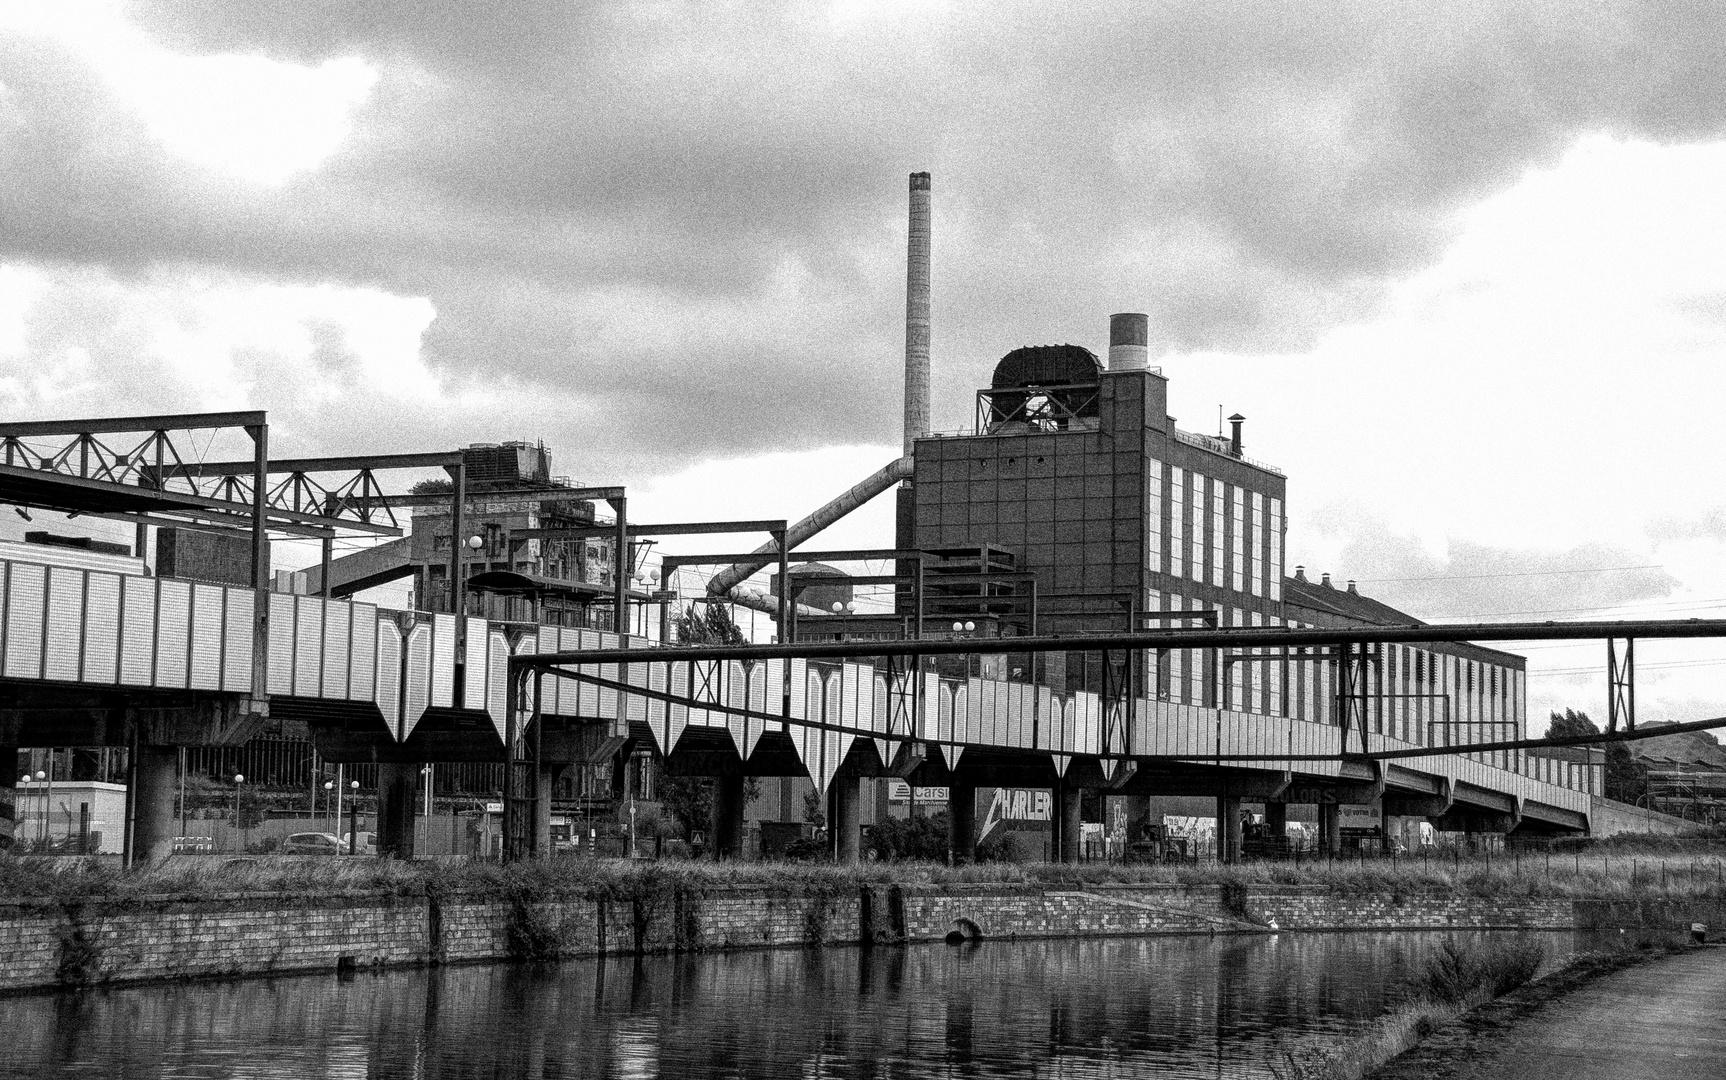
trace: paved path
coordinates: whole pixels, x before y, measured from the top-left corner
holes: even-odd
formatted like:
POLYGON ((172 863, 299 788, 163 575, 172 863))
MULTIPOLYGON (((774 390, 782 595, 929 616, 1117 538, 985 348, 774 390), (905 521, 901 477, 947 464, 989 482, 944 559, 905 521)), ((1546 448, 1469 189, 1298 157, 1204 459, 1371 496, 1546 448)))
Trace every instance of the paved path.
POLYGON ((1726 1079, 1726 947, 1708 947, 1657 960, 1606 976, 1543 1007, 1516 1024, 1469 1047, 1465 1059, 1442 1073, 1446 1080, 1706 1080, 1726 1079))

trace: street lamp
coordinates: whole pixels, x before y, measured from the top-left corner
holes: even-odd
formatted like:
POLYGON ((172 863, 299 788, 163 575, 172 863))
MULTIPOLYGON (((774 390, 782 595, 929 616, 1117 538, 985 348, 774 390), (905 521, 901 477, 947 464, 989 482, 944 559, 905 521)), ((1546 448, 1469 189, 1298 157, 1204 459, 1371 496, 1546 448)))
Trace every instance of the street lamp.
POLYGON ((360 784, 357 779, 350 782, 351 797, 349 805, 349 855, 355 855, 357 846, 357 797, 360 784))
MULTIPOLYGON (((48 849, 49 833, 49 824, 51 793, 51 785, 43 790, 43 803, 42 810, 43 818, 41 838, 44 850, 48 849)), ((47 780, 48 776, 47 772, 39 770, 35 774, 35 781, 40 782, 47 780)), ((51 750, 48 764, 52 764, 51 750)))
MULTIPOLYGON (((462 555, 463 571, 461 575, 464 585, 467 574, 466 564, 469 560, 469 553, 476 554, 485 546, 485 539, 479 535, 475 534, 466 539, 462 555)), ((452 612, 463 615, 467 614, 467 605, 465 592, 460 596, 453 595, 453 588, 450 607, 452 612)))
MULTIPOLYGON (((326 810, 330 808, 331 802, 331 794, 335 787, 334 781, 326 781, 323 786, 326 793, 326 810)), ((338 792, 335 796, 337 804, 334 819, 339 830, 340 811, 339 806, 340 796, 338 792)))
MULTIPOLYGON (((236 831, 241 831, 241 786, 245 779, 243 774, 238 773, 234 774, 235 791, 235 825, 236 831)), ((245 850, 246 844, 243 834, 240 847, 242 854, 245 850)))

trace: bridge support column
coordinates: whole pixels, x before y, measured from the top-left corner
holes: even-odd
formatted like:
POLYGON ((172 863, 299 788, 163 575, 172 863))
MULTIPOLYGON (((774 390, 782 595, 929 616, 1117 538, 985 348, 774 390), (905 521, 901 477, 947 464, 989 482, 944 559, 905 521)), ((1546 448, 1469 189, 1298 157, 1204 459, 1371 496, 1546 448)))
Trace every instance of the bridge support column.
POLYGON ((1322 802, 1317 805, 1318 830, 1318 845, 1319 853, 1332 857, 1341 856, 1340 804, 1333 802, 1326 803, 1322 802))
POLYGON ((132 820, 132 859, 135 864, 161 860, 172 854, 175 831, 175 811, 179 749, 173 746, 141 745, 136 748, 137 760, 132 771, 135 787, 128 795, 132 820))
POLYGON ((1083 790, 1075 784, 1063 783, 1056 791, 1056 861, 1063 863, 1077 863, 1082 855, 1082 806, 1083 790))
POLYGON ((1241 818, 1241 800, 1239 796, 1224 794, 1217 797, 1217 827, 1216 831, 1219 861, 1230 864, 1240 862, 1242 843, 1241 818))
POLYGON ((710 830, 713 856, 717 859, 728 860, 740 858, 742 851, 744 812, 744 777, 738 773, 718 776, 713 778, 712 811, 710 830))
POLYGON ((416 804, 416 781, 421 769, 417 763, 379 763, 378 768, 377 856, 410 859, 414 856, 414 823, 416 804))
POLYGON ((1129 854, 1134 843, 1148 840, 1151 823, 1150 796, 1125 796, 1126 843, 1129 854))
POLYGON ((857 864, 861 857, 860 831, 861 827, 861 779, 854 775, 842 774, 834 777, 830 784, 831 792, 831 807, 830 822, 835 860, 841 864, 857 864))
POLYGON ((1266 802, 1265 807, 1265 824, 1267 837, 1274 841, 1286 840, 1287 832, 1287 804, 1280 802, 1266 802))
POLYGON ((17 748, 0 746, 0 853, 10 850, 16 839, 16 783, 21 774, 17 761, 17 748))
POLYGON ((948 849, 951 863, 957 865, 974 862, 976 853, 975 785, 950 782, 948 807, 949 819, 948 849))
POLYGON ((539 858, 549 858, 553 853, 551 830, 552 794, 558 779, 566 767, 566 763, 542 762, 538 767, 538 796, 533 806, 534 844, 534 855, 539 858))

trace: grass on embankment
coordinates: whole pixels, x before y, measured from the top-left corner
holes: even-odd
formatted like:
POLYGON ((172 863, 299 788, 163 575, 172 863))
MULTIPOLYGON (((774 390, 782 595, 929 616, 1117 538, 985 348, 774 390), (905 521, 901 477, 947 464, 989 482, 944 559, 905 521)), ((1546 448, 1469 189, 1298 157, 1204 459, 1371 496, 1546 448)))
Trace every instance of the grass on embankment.
POLYGON ((574 894, 621 896, 679 888, 753 887, 832 894, 875 882, 914 885, 986 884, 1047 885, 1161 884, 1256 886, 1323 886, 1345 895, 1694 899, 1726 897, 1726 848, 1654 857, 1608 854, 1533 856, 1460 861, 1256 862, 1233 866, 1209 864, 1032 864, 990 863, 953 867, 930 863, 873 863, 851 867, 820 863, 786 863, 595 860, 572 856, 506 866, 493 863, 330 858, 182 856, 130 872, 89 858, 0 858, 0 900, 36 898, 63 902, 104 897, 165 896, 184 898, 263 892, 309 896, 364 892, 416 895, 432 892, 508 896, 574 894))
MULTIPOLYGON (((1450 941, 1441 944, 1407 982, 1404 1003, 1352 1038, 1334 1047, 1309 1042, 1280 1048, 1267 1064, 1276 1080, 1356 1080, 1371 1075, 1435 1035, 1440 1038, 1417 1052, 1444 1057, 1444 1042, 1473 1038, 1472 1027, 1512 1024, 1545 1003, 1620 967, 1671 951, 1638 943, 1614 953, 1595 953, 1574 958, 1529 987, 1548 959, 1545 944, 1531 938, 1506 944, 1450 941), (1507 1001, 1497 1000, 1526 985, 1529 990, 1507 1001)), ((1403 1073, 1427 1076, 1427 1068, 1405 1057, 1403 1073)))

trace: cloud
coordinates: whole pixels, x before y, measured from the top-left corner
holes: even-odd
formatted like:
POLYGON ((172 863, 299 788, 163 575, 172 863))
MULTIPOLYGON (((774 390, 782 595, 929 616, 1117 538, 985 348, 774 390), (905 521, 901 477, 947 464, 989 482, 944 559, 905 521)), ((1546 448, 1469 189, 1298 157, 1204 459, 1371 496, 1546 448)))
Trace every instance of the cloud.
POLYGON ((1492 621, 1506 616, 1517 620, 1576 619, 1667 599, 1680 589, 1683 583, 1646 553, 1604 543, 1586 543, 1558 550, 1509 548, 1458 537, 1445 538, 1435 545, 1391 529, 1382 519, 1358 507, 1333 503, 1310 516, 1311 533, 1302 542, 1329 553, 1329 564, 1309 566, 1309 579, 1328 571, 1340 588, 1346 579, 1357 579, 1361 592, 1424 620, 1492 621))
MULTIPOLYGON (((121 276, 171 271, 424 298, 438 313, 421 340, 427 369, 456 394, 484 389, 563 404, 564 424, 609 469, 673 467, 711 455, 852 441, 893 442, 901 339, 904 173, 926 167, 935 172, 937 425, 956 427, 994 358, 1018 343, 1065 338, 1096 343, 1109 310, 1148 309, 1172 349, 1299 350, 1332 325, 1373 311, 1390 285, 1430 262, 1460 230, 1459 211, 1557 157, 1586 131, 1670 141, 1717 136, 1726 77, 1706 47, 1723 29, 1714 11, 1605 4, 1584 20, 1555 5, 1461 5, 1417 15, 1377 5, 1186 4, 1062 9, 1026 4, 902 6, 868 19, 804 6, 323 3, 279 7, 162 1, 125 8, 155 47, 200 65, 262 62, 328 76, 323 110, 348 132, 315 168, 266 187, 189 167, 83 53, 37 36, 4 44, 7 170, 0 180, 1 258, 32 265, 99 266, 121 276)), ((267 134, 271 114, 260 106, 247 115, 267 134)))

